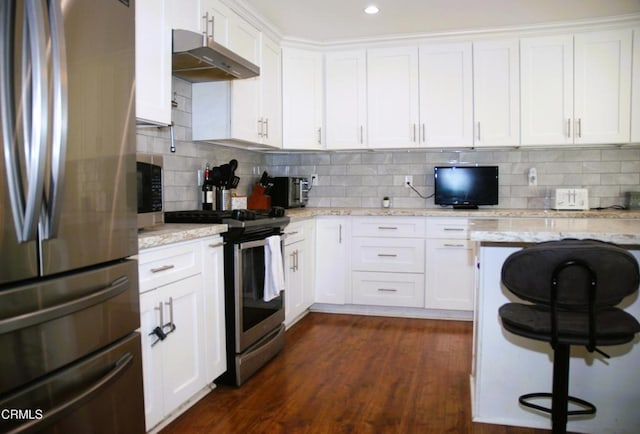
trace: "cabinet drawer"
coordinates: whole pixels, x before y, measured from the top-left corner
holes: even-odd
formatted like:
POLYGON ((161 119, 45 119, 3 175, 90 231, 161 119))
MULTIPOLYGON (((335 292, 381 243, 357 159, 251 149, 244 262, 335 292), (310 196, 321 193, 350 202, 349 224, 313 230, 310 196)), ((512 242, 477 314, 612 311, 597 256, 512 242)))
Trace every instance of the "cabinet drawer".
POLYGON ((286 236, 284 241, 286 246, 304 240, 306 236, 305 233, 305 222, 297 222, 288 225, 284 231, 286 236))
POLYGON ((468 235, 469 231, 468 226, 468 218, 437 218, 427 218, 426 225, 426 231, 428 239, 429 238, 468 239, 468 235))
POLYGON ((406 272, 420 273, 424 271, 425 248, 423 239, 399 239, 377 238, 358 238, 354 237, 352 240, 352 270, 363 271, 406 272))
POLYGON ((424 274, 407 273, 352 272, 353 291, 352 300, 354 304, 361 304, 387 306, 418 307, 424 307, 424 274))
POLYGON ((156 288, 160 287, 193 275, 201 273, 202 264, 201 257, 201 250, 199 242, 189 242, 170 245, 141 251, 138 256, 140 287, 140 293, 156 288))
POLYGON ((424 237, 425 231, 424 218, 406 217, 356 217, 352 219, 352 235, 357 237, 361 236, 384 237, 400 237, 417 238, 424 237))

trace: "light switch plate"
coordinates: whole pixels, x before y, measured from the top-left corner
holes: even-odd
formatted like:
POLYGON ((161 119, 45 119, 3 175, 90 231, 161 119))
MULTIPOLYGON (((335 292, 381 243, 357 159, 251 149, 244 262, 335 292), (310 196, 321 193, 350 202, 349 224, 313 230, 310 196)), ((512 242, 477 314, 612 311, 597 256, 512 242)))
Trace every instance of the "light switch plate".
POLYGON ((589 210, 588 197, 588 189, 572 189, 560 188, 555 190, 555 205, 552 209, 559 210, 589 210))

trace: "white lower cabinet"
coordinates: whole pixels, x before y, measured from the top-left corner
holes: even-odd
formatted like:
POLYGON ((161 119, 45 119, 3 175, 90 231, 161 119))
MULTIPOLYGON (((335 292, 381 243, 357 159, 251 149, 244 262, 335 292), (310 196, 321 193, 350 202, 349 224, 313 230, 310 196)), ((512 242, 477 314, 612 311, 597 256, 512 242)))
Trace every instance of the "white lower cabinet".
POLYGON ((222 280, 222 245, 218 236, 206 239, 186 242, 142 251, 139 255, 139 263, 142 293, 140 297, 143 369, 146 426, 148 431, 153 429, 201 391, 219 375, 226 370, 224 331, 224 306, 222 280))
POLYGON ((289 224, 285 230, 284 262, 286 287, 285 292, 285 326, 289 327, 305 315, 314 301, 313 286, 313 258, 315 227, 313 219, 289 224))
POLYGON ((473 243, 468 240, 468 220, 464 218, 454 218, 427 218, 427 225, 425 283, 425 307, 431 309, 440 309, 472 311, 474 303, 475 264, 473 243))
POLYGON ((352 222, 351 254, 352 298, 353 304, 401 307, 424 307, 424 219, 409 217, 353 217, 352 222))
POLYGON ((424 306, 424 273, 400 273, 370 272, 355 271, 352 273, 353 303, 378 306, 411 307, 415 307, 420 308, 424 306))
POLYGON ((349 259, 349 219, 345 217, 322 216, 316 218, 316 233, 315 284, 315 302, 319 303, 344 304, 350 302, 350 283, 349 274, 350 270, 349 259))
POLYGON ((469 311, 473 310, 474 277, 475 275, 473 242, 465 239, 428 239, 426 243, 426 269, 425 278, 426 282, 425 307, 436 309, 465 310, 469 311))

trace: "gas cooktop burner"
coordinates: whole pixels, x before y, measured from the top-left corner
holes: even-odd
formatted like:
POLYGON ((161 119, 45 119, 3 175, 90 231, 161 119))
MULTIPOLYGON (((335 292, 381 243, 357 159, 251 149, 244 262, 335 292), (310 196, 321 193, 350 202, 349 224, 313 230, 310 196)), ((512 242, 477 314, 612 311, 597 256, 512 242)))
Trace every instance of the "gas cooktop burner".
POLYGON ((187 210, 185 211, 177 211, 165 212, 164 217, 165 223, 188 223, 211 224, 227 224, 229 228, 241 228, 245 229, 254 227, 258 228, 269 227, 285 227, 291 219, 285 215, 275 216, 271 214, 280 214, 279 212, 243 210, 221 211, 193 210, 187 210))

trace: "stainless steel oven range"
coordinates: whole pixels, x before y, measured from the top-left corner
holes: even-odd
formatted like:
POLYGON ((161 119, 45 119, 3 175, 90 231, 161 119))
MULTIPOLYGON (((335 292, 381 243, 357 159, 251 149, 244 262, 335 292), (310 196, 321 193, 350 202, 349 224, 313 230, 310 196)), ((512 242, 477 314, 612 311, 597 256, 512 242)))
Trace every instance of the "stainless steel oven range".
MULTIPOLYGON (((275 235, 282 236, 284 227, 290 222, 289 217, 263 214, 245 210, 223 211, 195 211, 165 212, 165 221, 179 223, 223 223, 228 225, 229 231, 224 233, 225 293, 227 372, 217 379, 216 383, 241 385, 284 348, 284 292, 269 301, 264 301, 265 265, 265 246, 268 238, 275 235)), ((281 252, 284 240, 281 238, 281 252)))

